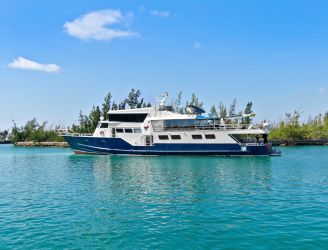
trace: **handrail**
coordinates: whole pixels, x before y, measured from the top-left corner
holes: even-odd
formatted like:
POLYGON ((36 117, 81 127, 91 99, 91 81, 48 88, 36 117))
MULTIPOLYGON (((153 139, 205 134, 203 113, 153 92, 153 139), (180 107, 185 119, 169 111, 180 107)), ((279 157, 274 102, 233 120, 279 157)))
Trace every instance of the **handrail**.
POLYGON ((93 133, 78 133, 72 132, 66 129, 58 129, 57 132, 59 136, 79 136, 83 137, 84 136, 93 136, 93 133))
POLYGON ((250 125, 246 124, 223 124, 225 125, 219 124, 197 125, 198 124, 196 124, 195 126, 183 127, 176 126, 174 127, 169 127, 153 128, 154 133, 155 132, 172 131, 181 131, 181 130, 185 131, 204 130, 238 130, 242 129, 249 130, 263 129, 263 127, 250 125))

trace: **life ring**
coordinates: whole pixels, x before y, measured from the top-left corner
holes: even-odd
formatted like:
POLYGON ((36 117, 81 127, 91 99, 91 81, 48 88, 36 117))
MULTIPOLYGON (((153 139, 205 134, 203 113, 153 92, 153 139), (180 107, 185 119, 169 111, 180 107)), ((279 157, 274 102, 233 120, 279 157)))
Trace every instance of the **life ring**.
POLYGON ((149 124, 145 124, 144 127, 145 131, 146 130, 149 128, 149 124))
POLYGON ((100 131, 100 135, 103 136, 105 136, 105 132, 104 131, 100 131))

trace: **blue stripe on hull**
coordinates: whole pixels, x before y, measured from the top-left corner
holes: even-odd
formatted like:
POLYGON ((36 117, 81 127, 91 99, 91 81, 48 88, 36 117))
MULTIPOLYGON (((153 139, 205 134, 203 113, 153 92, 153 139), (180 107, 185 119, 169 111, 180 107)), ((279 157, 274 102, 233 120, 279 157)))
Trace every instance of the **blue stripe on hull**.
POLYGON ((270 151, 265 145, 257 146, 248 146, 246 151, 242 151, 239 144, 154 144, 154 146, 133 146, 120 138, 110 138, 65 136, 65 140, 68 142, 72 149, 88 153, 109 154, 128 154, 151 155, 270 155, 270 151))

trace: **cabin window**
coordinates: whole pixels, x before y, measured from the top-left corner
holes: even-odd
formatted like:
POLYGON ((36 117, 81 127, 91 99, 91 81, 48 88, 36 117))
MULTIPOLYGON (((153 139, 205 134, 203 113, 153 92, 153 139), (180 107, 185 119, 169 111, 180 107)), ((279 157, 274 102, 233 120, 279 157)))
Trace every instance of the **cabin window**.
POLYGON ((195 120, 191 119, 177 119, 173 120, 164 120, 164 127, 167 128, 171 129, 182 128, 193 128, 195 125, 195 120))
POLYGON ((142 130, 139 128, 135 128, 133 129, 134 133, 142 133, 142 130))
POLYGON ((181 140, 181 136, 179 135, 171 135, 171 139, 174 140, 181 140))
POLYGON ((206 134, 205 137, 207 139, 216 139, 216 136, 213 134, 206 134))
POLYGON ((116 128, 116 133, 124 133, 123 129, 119 128, 116 128))
POLYGON ((108 128, 109 126, 108 125, 110 124, 106 123, 101 123, 100 128, 108 128))
POLYGON ((196 134, 192 135, 192 138, 195 139, 204 139, 201 137, 203 136, 199 134, 196 134))
POLYGON ((138 113, 136 114, 109 114, 109 121, 126 122, 137 122, 139 123, 144 122, 148 114, 146 113, 138 113))
POLYGON ((158 136, 159 140, 169 140, 169 139, 168 135, 160 135, 158 136))
POLYGON ((125 133, 133 133, 133 130, 130 128, 126 129, 125 128, 125 133))

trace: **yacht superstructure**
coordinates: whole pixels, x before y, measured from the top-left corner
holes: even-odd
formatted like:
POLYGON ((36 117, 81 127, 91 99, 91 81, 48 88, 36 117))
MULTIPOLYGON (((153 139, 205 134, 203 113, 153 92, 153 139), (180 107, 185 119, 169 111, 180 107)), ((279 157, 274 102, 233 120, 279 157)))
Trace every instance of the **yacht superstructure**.
POLYGON ((255 126, 232 121, 238 121, 244 116, 250 116, 252 114, 236 116, 228 118, 211 118, 202 116, 203 110, 194 106, 190 106, 187 114, 179 114, 172 111, 172 107, 168 106, 162 101, 159 106, 144 108, 120 110, 112 110, 108 112, 108 119, 102 119, 92 135, 75 134, 67 132, 62 134, 71 147, 77 153, 112 154, 158 155, 231 155, 239 156, 256 155, 261 156, 280 155, 280 151, 272 146, 268 141, 268 124, 263 124, 255 126))

